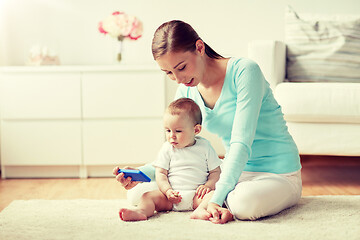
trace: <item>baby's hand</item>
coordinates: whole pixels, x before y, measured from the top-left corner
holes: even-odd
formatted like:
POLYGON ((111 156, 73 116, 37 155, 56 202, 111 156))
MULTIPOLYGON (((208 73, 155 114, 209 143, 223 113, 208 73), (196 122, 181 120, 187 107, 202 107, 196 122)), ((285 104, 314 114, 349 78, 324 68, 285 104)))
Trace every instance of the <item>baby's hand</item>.
MULTIPOLYGON (((117 176, 116 177, 116 180, 121 183, 122 186, 127 190, 128 190, 136 186, 139 182, 132 181, 131 177, 127 177, 127 178, 124 177, 124 173, 118 173, 119 167, 115 167, 113 170, 113 175, 117 176)), ((136 169, 134 168, 128 167, 124 167, 124 169, 136 169)))
POLYGON ((176 204, 180 203, 182 199, 181 194, 180 196, 179 192, 175 191, 172 189, 168 189, 166 192, 166 196, 171 203, 176 204))
POLYGON ((211 188, 204 185, 201 185, 197 188, 196 193, 196 194, 199 199, 202 199, 205 195, 211 191, 211 188))

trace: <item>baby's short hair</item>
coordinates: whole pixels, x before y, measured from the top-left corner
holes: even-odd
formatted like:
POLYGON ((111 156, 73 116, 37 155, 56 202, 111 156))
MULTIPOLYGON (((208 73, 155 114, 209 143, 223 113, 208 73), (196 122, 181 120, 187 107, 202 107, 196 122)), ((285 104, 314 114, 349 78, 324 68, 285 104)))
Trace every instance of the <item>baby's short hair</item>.
POLYGON ((170 103, 167 109, 168 112, 172 115, 178 115, 183 112, 186 112, 189 116, 193 120, 195 124, 202 124, 202 116, 201 111, 199 107, 192 99, 188 98, 180 98, 170 103))

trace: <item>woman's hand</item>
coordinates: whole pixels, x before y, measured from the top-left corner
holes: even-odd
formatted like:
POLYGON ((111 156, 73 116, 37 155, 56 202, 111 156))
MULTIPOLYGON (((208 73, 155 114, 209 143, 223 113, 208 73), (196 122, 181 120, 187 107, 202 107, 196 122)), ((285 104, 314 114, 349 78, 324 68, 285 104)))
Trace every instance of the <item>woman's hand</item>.
POLYGON ((200 185, 196 190, 196 195, 198 198, 199 199, 203 199, 204 196, 211 191, 211 188, 204 185, 200 185))
POLYGON ((223 208, 217 204, 213 203, 208 203, 207 211, 213 216, 208 219, 213 223, 218 224, 223 224, 233 220, 233 216, 229 210, 225 208, 223 208))
MULTIPOLYGON (((113 175, 117 176, 116 177, 116 180, 121 183, 122 186, 127 190, 128 190, 134 187, 139 183, 134 181, 133 180, 132 182, 131 177, 124 178, 124 173, 118 173, 119 167, 115 167, 113 170, 113 175)), ((135 170, 135 168, 127 167, 122 168, 125 169, 131 169, 135 170)))
POLYGON ((167 198, 171 203, 176 204, 180 203, 182 199, 181 194, 180 196, 179 192, 175 191, 172 189, 168 189, 165 194, 167 198))

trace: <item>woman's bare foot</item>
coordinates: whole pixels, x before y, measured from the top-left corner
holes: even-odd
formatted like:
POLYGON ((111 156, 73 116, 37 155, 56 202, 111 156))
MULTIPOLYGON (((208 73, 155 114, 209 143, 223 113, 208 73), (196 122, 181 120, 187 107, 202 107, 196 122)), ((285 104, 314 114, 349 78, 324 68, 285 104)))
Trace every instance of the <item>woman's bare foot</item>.
POLYGON ((209 220, 213 223, 218 224, 223 224, 234 220, 233 214, 227 209, 222 208, 219 218, 215 218, 211 217, 209 220))
POLYGON ((211 214, 205 209, 201 207, 196 208, 191 214, 190 217, 192 219, 209 220, 209 219, 211 216, 211 214))
POLYGON ((121 208, 119 212, 120 219, 124 221, 138 221, 147 220, 147 217, 141 210, 137 209, 131 209, 121 208))

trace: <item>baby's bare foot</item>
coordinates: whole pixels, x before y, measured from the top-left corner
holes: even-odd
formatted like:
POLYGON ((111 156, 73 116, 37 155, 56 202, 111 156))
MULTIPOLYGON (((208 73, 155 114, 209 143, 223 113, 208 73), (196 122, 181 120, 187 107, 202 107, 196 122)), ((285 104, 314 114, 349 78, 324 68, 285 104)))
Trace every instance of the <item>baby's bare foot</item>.
POLYGON ((136 209, 131 209, 121 208, 119 212, 120 219, 124 221, 138 221, 147 220, 147 216, 140 210, 136 209))
POLYGON ((199 207, 193 211, 190 216, 191 219, 210 220, 208 219, 212 216, 211 215, 210 213, 206 211, 206 209, 199 207))

